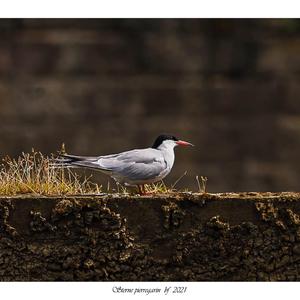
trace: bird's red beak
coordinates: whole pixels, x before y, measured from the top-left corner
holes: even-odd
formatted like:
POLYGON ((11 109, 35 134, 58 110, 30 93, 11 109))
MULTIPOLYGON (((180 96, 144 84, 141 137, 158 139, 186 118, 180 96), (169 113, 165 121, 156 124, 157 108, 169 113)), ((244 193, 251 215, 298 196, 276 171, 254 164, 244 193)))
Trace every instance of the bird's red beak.
POLYGON ((194 146, 194 145, 188 142, 180 140, 176 141, 177 146, 178 145, 185 146, 194 146))

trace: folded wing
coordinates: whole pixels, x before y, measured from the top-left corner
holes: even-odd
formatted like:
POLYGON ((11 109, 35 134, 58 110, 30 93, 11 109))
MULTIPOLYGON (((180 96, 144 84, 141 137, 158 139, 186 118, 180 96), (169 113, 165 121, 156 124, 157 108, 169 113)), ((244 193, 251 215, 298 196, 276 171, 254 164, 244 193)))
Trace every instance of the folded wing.
POLYGON ((98 162, 100 167, 115 174, 117 173, 123 177, 128 178, 133 181, 138 180, 155 178, 155 177, 159 176, 166 166, 166 163, 160 152, 155 149, 148 148, 150 149, 141 149, 129 151, 114 155, 103 156, 99 158, 98 162))
POLYGON ((157 177, 166 169, 166 163, 160 152, 155 149, 149 148, 147 149, 138 149, 110 155, 93 157, 93 156, 88 157, 84 156, 66 155, 62 155, 63 159, 56 161, 56 164, 60 164, 66 167, 80 167, 94 169, 116 175, 121 178, 127 178, 133 181, 145 180, 157 177))

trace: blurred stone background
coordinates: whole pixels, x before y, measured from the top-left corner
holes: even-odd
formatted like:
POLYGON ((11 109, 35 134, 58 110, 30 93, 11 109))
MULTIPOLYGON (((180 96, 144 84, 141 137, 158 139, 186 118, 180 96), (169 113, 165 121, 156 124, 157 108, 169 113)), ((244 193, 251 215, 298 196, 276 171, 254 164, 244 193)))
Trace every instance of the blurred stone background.
MULTIPOLYGON (((177 187, 197 190, 196 175, 208 176, 208 191, 269 191, 300 190, 300 20, 255 20, 139 19, 80 19, 76 20, 52 19, 1 19, 0 24, 0 155, 18 156, 22 151, 30 151, 32 147, 47 154, 58 151, 63 141, 68 152, 80 155, 93 155, 113 153, 133 148, 151 145, 159 133, 170 133, 197 145, 192 149, 176 149, 176 161, 172 173, 164 182, 171 184, 187 170, 188 174, 178 183, 177 187)), ((96 175, 99 181, 106 185, 108 177, 96 175)))

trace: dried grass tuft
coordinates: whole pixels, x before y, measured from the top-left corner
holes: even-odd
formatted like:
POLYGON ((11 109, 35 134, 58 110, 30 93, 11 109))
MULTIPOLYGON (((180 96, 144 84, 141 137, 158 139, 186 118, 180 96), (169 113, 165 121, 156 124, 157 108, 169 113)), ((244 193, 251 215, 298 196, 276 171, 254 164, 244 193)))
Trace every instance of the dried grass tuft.
POLYGON ((101 188, 96 184, 91 182, 89 178, 82 178, 75 173, 70 168, 64 169, 50 167, 50 162, 53 157, 46 157, 40 152, 33 151, 30 153, 22 153, 22 155, 16 159, 13 159, 7 156, 2 160, 2 164, 0 166, 0 195, 14 195, 32 193, 32 194, 49 195, 60 195, 83 194, 92 194, 100 193, 101 188))

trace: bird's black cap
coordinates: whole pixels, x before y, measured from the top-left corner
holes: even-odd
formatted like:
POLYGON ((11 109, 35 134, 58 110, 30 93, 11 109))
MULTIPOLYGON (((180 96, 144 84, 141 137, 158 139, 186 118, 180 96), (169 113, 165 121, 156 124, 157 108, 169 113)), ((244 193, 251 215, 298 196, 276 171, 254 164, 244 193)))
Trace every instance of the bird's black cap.
POLYGON ((163 141, 168 140, 178 141, 178 140, 175 136, 164 134, 160 135, 156 138, 156 139, 152 147, 156 149, 157 148, 161 145, 163 141))

